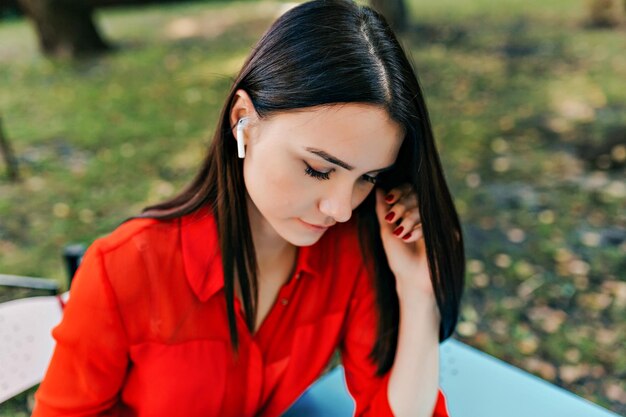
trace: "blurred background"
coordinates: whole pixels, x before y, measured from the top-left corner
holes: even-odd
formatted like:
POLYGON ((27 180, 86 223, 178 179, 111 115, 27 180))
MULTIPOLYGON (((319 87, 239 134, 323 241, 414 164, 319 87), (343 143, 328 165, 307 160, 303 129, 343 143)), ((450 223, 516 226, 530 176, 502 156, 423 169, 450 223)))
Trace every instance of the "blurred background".
MULTIPOLYGON (((442 159, 464 227, 468 258, 467 288, 456 337, 465 342, 623 415, 626 411, 626 4, 624 0, 437 0, 390 0, 370 2, 388 16, 414 61, 428 103, 442 159)), ((298 3, 266 0, 177 2, 125 0, 0 0, 0 273, 51 278, 68 288, 61 252, 68 243, 89 243, 144 207, 170 197, 193 177, 209 142, 228 88, 254 43, 278 16, 298 3)), ((0 406, 1 417, 29 415, 34 389, 0 406)), ((26 296, 25 290, 0 289, 0 301, 26 296)))

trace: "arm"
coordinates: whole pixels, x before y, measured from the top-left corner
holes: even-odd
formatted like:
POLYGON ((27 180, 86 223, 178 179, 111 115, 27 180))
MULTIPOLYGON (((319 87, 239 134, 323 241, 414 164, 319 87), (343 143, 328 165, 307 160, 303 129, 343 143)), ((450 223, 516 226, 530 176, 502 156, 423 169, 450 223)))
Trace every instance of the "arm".
POLYGON ((390 371, 381 377, 376 376, 376 364, 368 358, 376 339, 377 309, 374 290, 363 267, 357 280, 357 286, 348 311, 344 336, 341 346, 342 362, 344 366, 347 385, 356 406, 355 417, 382 417, 421 416, 413 412, 413 401, 425 403, 426 415, 436 417, 448 417, 444 396, 437 388, 438 364, 438 340, 436 323, 428 322, 428 317, 431 311, 422 303, 413 304, 400 300, 401 315, 398 344, 395 361, 390 371), (407 404, 406 409, 398 409, 398 400, 407 404), (431 327, 435 328, 434 336, 424 333, 431 327), (404 316, 410 319, 403 320, 404 316))
POLYGON ((433 297, 425 297, 420 293, 398 288, 400 312, 400 318, 397 350, 389 381, 389 401, 392 409, 397 417, 406 416, 431 416, 438 396, 439 360, 439 320, 436 302, 433 297))
MULTIPOLYGON (((380 226, 381 239, 389 265, 395 276, 400 311, 398 341, 396 355, 391 370, 381 383, 383 388, 376 392, 372 404, 379 406, 381 410, 362 415, 378 415, 402 417, 426 417, 434 413, 435 416, 448 416, 441 392, 437 393, 438 379, 438 330, 440 320, 432 285, 424 240, 421 233, 419 208, 417 206, 417 197, 411 186, 405 185, 390 192, 386 199, 381 189, 376 189, 376 212, 380 226), (397 217, 401 218, 404 232, 398 228, 398 233, 393 220, 397 217), (392 209, 394 214, 391 218, 387 217, 392 209)), ((359 400, 355 397, 357 404, 357 416, 359 416, 359 400)), ((370 309, 374 311, 373 302, 369 300, 370 309)), ((346 377, 348 380, 348 369, 346 364, 346 377)), ((372 343, 375 339, 370 335, 372 343)), ((375 328, 371 321, 369 325, 375 328)))
POLYGON ((94 243, 87 252, 74 280, 61 324, 53 330, 53 335, 56 340, 55 350, 44 379, 35 395, 36 402, 32 417, 65 416, 95 416, 105 411, 114 408, 118 400, 118 393, 122 385, 128 363, 126 334, 121 321, 114 294, 106 274, 98 244, 94 243))

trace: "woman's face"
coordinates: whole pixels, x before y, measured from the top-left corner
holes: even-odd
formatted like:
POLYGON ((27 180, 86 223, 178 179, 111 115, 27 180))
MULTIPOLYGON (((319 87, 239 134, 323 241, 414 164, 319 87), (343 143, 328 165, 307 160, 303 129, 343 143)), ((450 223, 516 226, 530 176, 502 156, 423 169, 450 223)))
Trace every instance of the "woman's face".
POLYGON ((385 110, 373 105, 350 103, 281 113, 252 123, 245 129, 246 153, 244 161, 244 179, 248 195, 248 206, 253 230, 277 234, 291 244, 298 246, 313 245, 331 225, 350 220, 352 212, 372 191, 378 172, 394 164, 403 139, 403 131, 399 124, 391 120, 385 110))

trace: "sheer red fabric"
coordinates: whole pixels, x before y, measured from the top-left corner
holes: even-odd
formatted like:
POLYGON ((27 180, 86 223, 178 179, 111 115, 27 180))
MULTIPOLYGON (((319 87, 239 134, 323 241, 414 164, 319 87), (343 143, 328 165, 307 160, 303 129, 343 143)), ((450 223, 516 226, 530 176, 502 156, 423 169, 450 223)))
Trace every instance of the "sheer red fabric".
MULTIPOLYGON (((236 359, 231 351, 223 286, 223 276, 215 221, 210 211, 204 210, 177 220, 134 219, 123 224, 111 234, 94 242, 87 252, 74 280, 62 322, 52 331, 57 343, 49 368, 37 393, 33 417, 70 416, 165 416, 279 417, 324 371, 335 349, 340 348, 349 391, 356 403, 356 416, 393 416, 387 397, 388 374, 380 378, 375 376, 376 365, 367 358, 375 340, 376 320, 375 295, 361 258, 355 225, 351 222, 333 227, 313 246, 299 248, 294 274, 281 289, 273 306, 255 334, 248 332, 240 304, 236 300, 236 314, 241 351, 236 359)), ((434 417, 448 416, 443 395, 440 391, 434 417)))

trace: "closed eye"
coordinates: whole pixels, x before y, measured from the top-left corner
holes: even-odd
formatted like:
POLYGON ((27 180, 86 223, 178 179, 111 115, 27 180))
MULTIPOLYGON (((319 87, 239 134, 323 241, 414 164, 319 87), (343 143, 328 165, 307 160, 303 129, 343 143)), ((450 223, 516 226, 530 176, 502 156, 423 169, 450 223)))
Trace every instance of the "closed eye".
POLYGON ((321 172, 314 169, 312 167, 305 163, 306 166, 305 173, 310 176, 319 180, 326 180, 330 179, 330 172, 332 172, 332 170, 328 172, 321 172))
MULTIPOLYGON (((305 174, 319 180, 330 180, 330 174, 335 170, 333 169, 327 172, 322 172, 314 169, 309 165, 305 162, 306 167, 305 170, 305 174)), ((373 184, 377 184, 377 177, 372 176, 368 175, 363 175, 360 179, 364 181, 373 184)))
POLYGON ((363 175, 362 178, 365 181, 369 182, 374 185, 377 184, 379 178, 368 175, 363 175))

